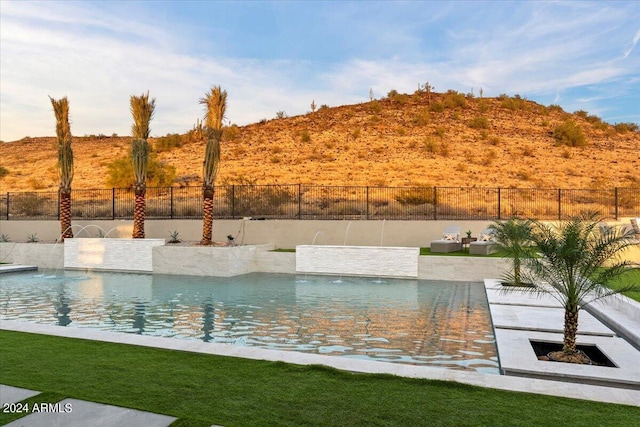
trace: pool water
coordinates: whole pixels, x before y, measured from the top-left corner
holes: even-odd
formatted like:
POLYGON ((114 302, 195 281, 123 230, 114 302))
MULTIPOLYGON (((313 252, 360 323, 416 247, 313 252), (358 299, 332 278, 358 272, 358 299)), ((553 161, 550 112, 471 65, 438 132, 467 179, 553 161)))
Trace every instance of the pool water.
POLYGON ((304 276, 258 273, 228 278, 94 272, 58 271, 55 275, 24 273, 3 275, 0 284, 0 320, 15 320, 147 335, 199 340, 207 342, 333 355, 371 360, 498 373, 497 352, 484 288, 481 283, 319 276, 304 276))

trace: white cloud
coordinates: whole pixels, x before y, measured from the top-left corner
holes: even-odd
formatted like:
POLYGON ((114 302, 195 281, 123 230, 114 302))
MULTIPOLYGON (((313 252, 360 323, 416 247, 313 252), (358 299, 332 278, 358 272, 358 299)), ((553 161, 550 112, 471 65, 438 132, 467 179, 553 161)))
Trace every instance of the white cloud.
MULTIPOLYGON (((70 97, 73 134, 130 134, 129 96, 147 91, 157 99, 157 114, 152 126, 153 135, 187 131, 203 113, 198 101, 212 84, 219 84, 229 92, 228 120, 241 125, 274 116, 277 110, 293 115, 308 112, 312 98, 318 104, 338 105, 368 100, 370 87, 379 98, 392 89, 410 93, 428 80, 439 91, 454 89, 465 92, 482 87, 486 96, 517 93, 532 99, 554 97, 554 101, 575 105, 587 104, 596 111, 611 111, 617 103, 616 97, 638 92, 640 59, 634 50, 640 38, 636 22, 640 17, 640 9, 631 3, 524 3, 516 7, 506 3, 483 3, 475 10, 456 8, 450 3, 401 3, 398 7, 375 3, 376 13, 360 13, 353 3, 342 6, 349 11, 342 19, 340 5, 324 12, 316 33, 342 45, 330 46, 316 58, 313 51, 306 58, 253 58, 238 51, 234 56, 220 57, 204 49, 217 43, 216 34, 232 37, 229 27, 205 35, 213 39, 194 39, 192 35, 201 33, 204 25, 200 20, 185 31, 185 24, 176 19, 145 21, 144 7, 162 8, 164 3, 118 3, 122 8, 112 8, 99 3, 3 2, 1 21, 0 139, 7 141, 29 136, 53 135, 53 116, 47 95, 70 97), (332 49, 349 55, 331 57, 332 49), (425 19, 419 12, 428 6, 429 13, 425 19), (572 93, 581 88, 587 91, 580 95, 572 93)), ((323 39, 309 41, 309 46, 320 49, 323 39)), ((265 40, 262 48, 268 51, 270 40, 265 40)), ((638 116, 637 106, 629 114, 638 116)))

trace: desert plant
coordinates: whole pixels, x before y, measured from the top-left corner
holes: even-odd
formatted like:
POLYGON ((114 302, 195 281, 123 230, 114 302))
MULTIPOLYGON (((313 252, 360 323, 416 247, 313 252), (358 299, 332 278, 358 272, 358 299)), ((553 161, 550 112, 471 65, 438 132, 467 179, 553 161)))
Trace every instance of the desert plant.
POLYGON ((614 129, 619 133, 634 132, 638 132, 640 131, 640 127, 635 123, 630 122, 626 123, 617 123, 614 125, 614 129))
POLYGON ((39 241, 39 238, 37 237, 37 233, 32 233, 34 234, 28 234, 27 237, 27 242, 30 243, 35 243, 39 241))
POLYGON ((433 187, 422 186, 420 187, 415 187, 407 188, 400 190, 398 194, 394 196, 394 199, 402 205, 416 206, 428 203, 433 203, 434 197, 434 192, 433 187))
POLYGON ((226 90, 221 90, 221 86, 213 86, 210 91, 199 102, 205 106, 204 125, 204 133, 207 139, 203 167, 203 234, 201 242, 202 245, 212 245, 212 240, 213 213, 214 207, 214 186, 220 167, 220 143, 223 132, 222 122, 225 116, 227 94, 226 90))
POLYGON ((4 166, 0 166, 0 178, 3 178, 9 174, 9 170, 5 167, 4 166))
POLYGON ((181 147, 183 142, 182 140, 182 136, 176 133, 172 134, 168 133, 167 135, 163 137, 157 138, 154 145, 155 151, 159 153, 172 150, 173 148, 177 148, 181 147))
POLYGON ((71 226, 71 186, 74 174, 73 153, 71 146, 72 139, 69 122, 69 104, 66 97, 56 100, 50 96, 49 98, 54 110, 56 121, 56 132, 58 151, 58 157, 57 166, 59 181, 59 214, 61 230, 60 241, 64 241, 64 239, 73 237, 71 226))
POLYGON ((1 234, 0 237, 0 242, 5 242, 3 243, 10 242, 10 239, 8 234, 1 234))
MULTIPOLYGON (((107 165, 107 173, 106 186, 116 188, 133 188, 135 182, 133 169, 131 155, 117 159, 107 165)), ((171 186, 176 179, 176 171, 175 167, 158 160, 157 153, 150 151, 147 167, 147 174, 146 183, 148 187, 162 187, 171 186)))
POLYGON ((470 121, 469 126, 470 127, 474 129, 488 129, 489 127, 489 121, 487 117, 481 116, 476 116, 470 121))
POLYGON ((179 239, 179 233, 177 230, 173 230, 175 231, 169 233, 170 237, 168 241, 168 243, 174 244, 179 243, 181 243, 181 239, 179 239))
POLYGON ((630 284, 611 289, 608 285, 623 275, 631 265, 630 261, 622 260, 620 256, 622 252, 634 244, 632 230, 613 227, 603 232, 599 226, 602 220, 596 214, 588 213, 551 225, 535 220, 530 234, 530 238, 539 256, 527 258, 525 278, 535 285, 531 292, 548 293, 560 302, 565 310, 564 323, 563 350, 552 355, 554 359, 563 360, 577 356, 576 341, 579 310, 589 303, 614 294, 637 290, 639 286, 630 284))
POLYGON ((287 115, 285 111, 279 111, 277 112, 276 113, 276 119, 283 119, 287 117, 287 115))
POLYGON ((132 166, 135 178, 134 185, 135 202, 132 238, 145 238, 144 226, 146 205, 146 182, 148 170, 148 164, 150 149, 148 141, 150 130, 149 126, 154 114, 155 106, 155 99, 149 100, 149 92, 140 96, 130 96, 130 109, 133 117, 132 134, 133 138, 131 150, 131 154, 132 166))
POLYGON ((585 137, 580 128, 576 123, 570 120, 566 120, 563 124, 557 126, 554 130, 553 135, 556 141, 556 145, 565 145, 571 147, 582 147, 586 145, 585 137))
POLYGON ((527 259, 533 255, 531 244, 531 235, 532 221, 527 219, 511 218, 506 221, 497 221, 490 225, 489 228, 495 237, 497 245, 504 257, 512 259, 512 270, 505 275, 503 283, 516 286, 521 286, 524 284, 522 278, 522 267, 523 259, 527 259))
POLYGON ((312 102, 310 106, 311 107, 311 111, 314 112, 315 112, 316 108, 315 100, 312 100, 312 102))
POLYGON ((429 111, 436 112, 443 112, 445 108, 445 106, 442 102, 436 101, 438 102, 430 103, 429 106, 429 111))

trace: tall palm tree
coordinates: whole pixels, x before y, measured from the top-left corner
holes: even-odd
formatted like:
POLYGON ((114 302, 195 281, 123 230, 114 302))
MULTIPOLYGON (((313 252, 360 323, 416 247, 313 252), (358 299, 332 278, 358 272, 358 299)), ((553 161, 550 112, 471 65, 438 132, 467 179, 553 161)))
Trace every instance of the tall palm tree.
POLYGON ((496 222, 489 227, 496 240, 498 248, 506 258, 512 258, 512 270, 505 278, 505 283, 517 286, 522 286, 522 264, 523 260, 531 256, 532 252, 530 237, 532 221, 527 219, 511 218, 509 220, 496 222))
POLYGON ((61 234, 60 241, 62 242, 66 238, 73 238, 73 233, 71 227, 71 186, 74 174, 73 153, 71 146, 72 138, 70 130, 69 117, 69 104, 66 97, 57 100, 51 97, 49 97, 54 110, 56 121, 56 130, 58 150, 58 157, 57 166, 60 184, 59 185, 59 203, 61 234))
POLYGON ((227 93, 226 91, 221 90, 220 86, 214 86, 206 96, 200 100, 201 104, 205 105, 204 128, 204 134, 207 140, 203 165, 203 234, 201 242, 202 245, 212 245, 212 238, 214 185, 220 166, 220 143, 222 136, 222 122, 225 117, 227 93))
POLYGON ((133 138, 132 145, 132 164, 135 178, 134 187, 135 200, 134 215, 134 224, 132 238, 145 238, 144 226, 146 205, 146 182, 150 149, 149 144, 147 140, 150 133, 150 123, 153 117, 155 106, 155 99, 149 100, 149 92, 140 96, 130 96, 130 109, 133 117, 132 134, 133 138))
POLYGON ((535 220, 531 234, 531 239, 539 256, 526 259, 526 278, 535 284, 534 292, 547 292, 560 302, 565 310, 564 325, 563 350, 554 356, 571 356, 576 354, 576 340, 579 310, 587 304, 613 294, 638 289, 633 285, 612 289, 607 286, 631 266, 630 262, 621 258, 621 253, 633 244, 631 230, 624 230, 620 228, 614 228, 606 232, 599 232, 600 219, 594 214, 583 214, 552 226, 535 220), (552 287, 544 286, 545 282, 552 287))

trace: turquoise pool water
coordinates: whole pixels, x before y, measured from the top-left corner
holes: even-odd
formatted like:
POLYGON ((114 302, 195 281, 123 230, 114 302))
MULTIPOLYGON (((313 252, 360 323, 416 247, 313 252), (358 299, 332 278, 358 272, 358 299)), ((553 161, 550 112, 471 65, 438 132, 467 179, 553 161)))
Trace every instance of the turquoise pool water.
POLYGON ((7 319, 83 328, 168 337, 264 348, 334 355, 371 360, 498 373, 497 354, 484 287, 479 283, 316 276, 301 276, 259 273, 227 278, 63 271, 54 275, 25 273, 3 275, 0 284, 0 320, 7 319))

